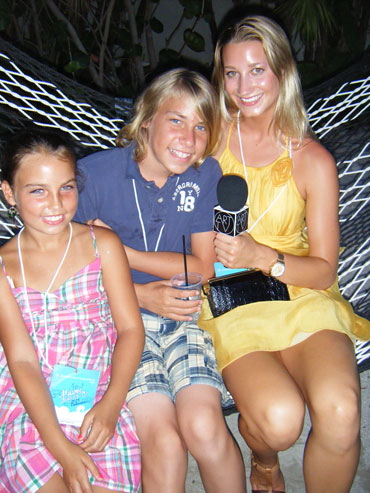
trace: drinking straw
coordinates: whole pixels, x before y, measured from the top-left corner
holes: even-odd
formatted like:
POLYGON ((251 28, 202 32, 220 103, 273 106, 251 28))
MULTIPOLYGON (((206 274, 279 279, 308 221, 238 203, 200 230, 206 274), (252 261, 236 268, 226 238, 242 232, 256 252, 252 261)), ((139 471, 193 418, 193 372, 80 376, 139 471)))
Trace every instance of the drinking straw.
POLYGON ((186 236, 182 235, 183 245, 183 253, 184 263, 185 281, 185 285, 188 286, 188 276, 187 267, 186 252, 185 241, 185 237, 186 236))

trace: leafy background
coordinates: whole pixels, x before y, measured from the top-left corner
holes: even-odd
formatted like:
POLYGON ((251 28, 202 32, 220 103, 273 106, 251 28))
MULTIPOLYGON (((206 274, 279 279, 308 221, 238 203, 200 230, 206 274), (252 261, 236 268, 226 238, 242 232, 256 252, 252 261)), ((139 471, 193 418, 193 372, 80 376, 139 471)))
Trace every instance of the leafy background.
POLYGON ((369 46, 370 0, 262 0, 258 1, 222 0, 0 0, 0 35, 26 52, 78 81, 115 96, 133 97, 140 91, 148 78, 157 72, 172 66, 189 65, 209 75, 211 68, 215 40, 220 26, 233 16, 241 16, 251 12, 270 13, 282 23, 292 42, 305 89, 339 72, 361 57, 369 46))

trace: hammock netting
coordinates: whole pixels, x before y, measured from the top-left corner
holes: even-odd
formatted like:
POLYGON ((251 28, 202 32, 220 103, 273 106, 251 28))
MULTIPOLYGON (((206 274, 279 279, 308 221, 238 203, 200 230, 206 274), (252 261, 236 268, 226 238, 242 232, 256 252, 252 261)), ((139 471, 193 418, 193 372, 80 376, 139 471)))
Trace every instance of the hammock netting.
MULTIPOLYGON (((340 256, 338 273, 340 286, 343 296, 351 302, 356 312, 369 319, 370 313, 370 224, 368 219, 370 215, 370 78, 369 74, 370 56, 366 55, 359 63, 332 79, 305 93, 305 98, 311 125, 317 136, 334 156, 337 162, 340 187, 340 201, 339 212, 341 232, 341 245, 345 248, 340 256)), ((80 156, 102 149, 114 146, 114 140, 119 130, 128 119, 132 106, 131 100, 111 97, 75 82, 27 55, 9 43, 0 39, 0 146, 5 135, 31 125, 61 129, 73 138, 80 156)), ((0 194, 0 244, 15 234, 22 224, 18 218, 15 224, 7 218, 7 207, 0 194)), ((356 356, 360 372, 370 367, 370 343, 356 343, 356 356)))

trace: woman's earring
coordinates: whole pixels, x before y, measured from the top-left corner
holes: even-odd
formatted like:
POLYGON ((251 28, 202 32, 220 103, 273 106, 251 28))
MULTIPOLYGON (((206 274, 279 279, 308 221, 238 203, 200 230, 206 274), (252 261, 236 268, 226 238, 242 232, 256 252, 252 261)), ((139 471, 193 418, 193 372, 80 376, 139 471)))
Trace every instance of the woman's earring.
POLYGON ((17 214, 17 210, 15 206, 13 205, 8 208, 7 214, 10 220, 11 219, 13 222, 15 226, 15 218, 17 214))

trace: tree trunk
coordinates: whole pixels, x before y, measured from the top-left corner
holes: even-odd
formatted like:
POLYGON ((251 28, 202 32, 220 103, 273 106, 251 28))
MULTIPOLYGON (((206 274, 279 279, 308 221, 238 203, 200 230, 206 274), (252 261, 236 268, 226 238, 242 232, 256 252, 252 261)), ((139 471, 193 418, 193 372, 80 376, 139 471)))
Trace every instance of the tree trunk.
MULTIPOLYGON (((53 0, 46 0, 46 3, 51 11, 58 19, 63 21, 66 25, 69 33, 73 41, 78 49, 83 53, 88 54, 77 33, 74 27, 59 9, 53 0)), ((90 73, 95 84, 101 88, 99 79, 98 74, 92 62, 90 60, 89 69, 90 73)))
POLYGON ((107 43, 109 35, 112 14, 115 2, 115 0, 110 0, 107 10, 104 26, 103 36, 99 54, 99 70, 98 75, 100 87, 104 87, 104 66, 105 54, 107 46, 107 43))
POLYGON ((158 62, 158 60, 155 52, 153 39, 152 30, 150 25, 150 21, 152 14, 152 4, 151 0, 145 0, 144 23, 144 29, 146 41, 147 52, 148 52, 150 70, 154 70, 158 62))
MULTIPOLYGON (((131 79, 133 86, 140 90, 144 87, 145 79, 143 66, 142 61, 140 57, 135 54, 133 58, 134 64, 134 72, 136 73, 131 73, 131 79)), ((124 0, 124 3, 128 16, 130 31, 131 40, 134 48, 135 45, 139 45, 139 41, 136 24, 134 10, 132 5, 131 0, 124 0)))

